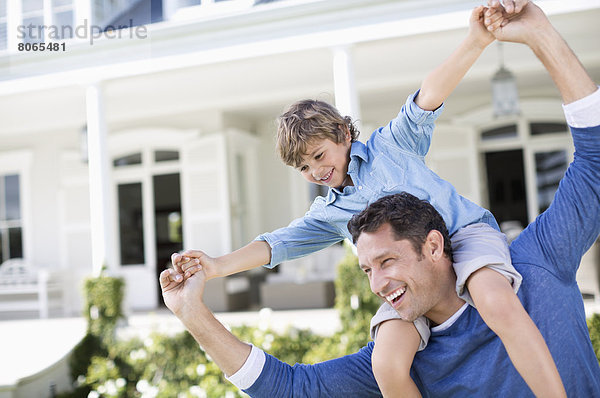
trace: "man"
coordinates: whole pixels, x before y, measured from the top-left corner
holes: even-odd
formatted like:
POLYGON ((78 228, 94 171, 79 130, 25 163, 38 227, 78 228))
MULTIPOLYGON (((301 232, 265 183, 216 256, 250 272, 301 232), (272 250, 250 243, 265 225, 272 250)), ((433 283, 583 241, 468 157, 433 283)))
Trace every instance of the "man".
MULTIPOLYGON (((600 232, 600 93, 577 59, 537 6, 529 2, 508 24, 506 18, 491 23, 490 28, 499 40, 518 42, 528 45, 545 66, 558 88, 565 104, 565 113, 573 135, 576 150, 575 159, 569 168, 549 209, 535 220, 511 245, 512 263, 523 276, 519 298, 543 335, 554 358, 568 395, 586 397, 600 396, 600 369, 589 339, 581 296, 574 277, 580 260, 600 232)), ((367 272, 374 292, 389 297, 400 288, 404 293, 392 303, 400 315, 409 318, 418 315, 426 315, 434 326, 429 346, 415 356, 411 375, 424 396, 526 396, 531 394, 513 366, 499 339, 485 324, 475 309, 464 304, 456 295, 450 257, 442 250, 449 237, 434 227, 423 233, 416 243, 397 233, 380 202, 390 201, 392 207, 403 207, 426 219, 436 215, 426 204, 402 194, 398 197, 384 198, 373 204, 349 224, 357 244, 360 266, 367 272), (383 215, 380 223, 372 223, 369 215, 383 215)), ((318 364, 289 366, 256 348, 241 342, 225 329, 202 303, 204 281, 202 271, 185 279, 172 270, 161 273, 161 285, 166 304, 181 320, 195 338, 232 382, 252 396, 278 397, 293 396, 380 396, 371 369, 372 342, 355 354, 318 364)))

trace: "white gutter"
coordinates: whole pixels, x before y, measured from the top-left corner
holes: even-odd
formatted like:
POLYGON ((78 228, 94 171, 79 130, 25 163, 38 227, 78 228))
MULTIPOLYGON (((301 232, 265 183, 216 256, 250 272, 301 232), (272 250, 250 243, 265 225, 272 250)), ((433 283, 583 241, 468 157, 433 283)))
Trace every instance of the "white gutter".
MULTIPOLYGON (((193 52, 84 68, 10 80, 0 82, 0 96, 4 96, 78 85, 86 86, 90 80, 103 81, 168 71, 237 60, 313 49, 328 48, 366 42, 462 28, 466 27, 470 9, 445 13, 363 25, 350 27, 239 44, 197 51, 193 52)), ((600 0, 548 0, 536 2, 549 15, 555 15, 600 8, 600 0)), ((155 25, 148 25, 149 35, 159 34, 161 30, 170 30, 169 22, 155 25)), ((468 4, 461 2, 463 6, 468 4)))

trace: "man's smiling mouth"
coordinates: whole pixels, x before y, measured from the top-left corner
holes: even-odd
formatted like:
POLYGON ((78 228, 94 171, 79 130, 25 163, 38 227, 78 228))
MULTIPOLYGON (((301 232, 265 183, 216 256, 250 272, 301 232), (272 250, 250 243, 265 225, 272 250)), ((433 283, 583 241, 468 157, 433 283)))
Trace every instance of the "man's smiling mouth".
POLYGON ((396 303, 402 296, 405 292, 407 288, 402 287, 397 289, 390 294, 384 296, 385 299, 392 304, 396 303))

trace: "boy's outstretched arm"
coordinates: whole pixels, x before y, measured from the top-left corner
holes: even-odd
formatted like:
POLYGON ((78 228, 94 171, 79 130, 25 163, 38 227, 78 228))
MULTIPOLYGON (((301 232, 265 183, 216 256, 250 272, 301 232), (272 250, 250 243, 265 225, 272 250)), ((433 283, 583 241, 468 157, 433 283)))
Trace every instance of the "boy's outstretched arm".
POLYGON ((175 271, 186 278, 197 272, 201 267, 206 275, 207 280, 217 277, 222 277, 255 268, 269 263, 271 258, 271 249, 268 243, 264 241, 253 241, 247 245, 231 253, 218 257, 214 258, 199 250, 187 250, 181 253, 174 253, 171 258, 175 271))
POLYGON ((427 75, 422 83, 419 94, 415 99, 415 103, 423 110, 431 111, 439 108, 446 99, 456 87, 470 68, 489 44, 494 41, 494 36, 484 27, 484 14, 486 9, 482 6, 478 6, 472 11, 469 23, 469 31, 466 37, 455 51, 440 65, 427 75))

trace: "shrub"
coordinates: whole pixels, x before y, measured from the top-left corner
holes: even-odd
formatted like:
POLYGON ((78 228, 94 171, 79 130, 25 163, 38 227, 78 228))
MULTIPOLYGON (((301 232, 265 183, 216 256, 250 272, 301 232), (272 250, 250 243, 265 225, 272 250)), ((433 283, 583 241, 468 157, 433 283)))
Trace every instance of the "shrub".
POLYGON ((103 272, 100 276, 86 279, 84 283, 84 295, 85 299, 84 314, 88 323, 88 332, 105 340, 113 341, 116 325, 119 319, 123 318, 122 305, 124 294, 124 280, 121 278, 105 276, 103 272))
POLYGON ((587 321, 590 337, 594 350, 600 363, 600 314, 593 314, 587 321))

